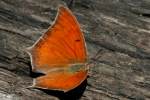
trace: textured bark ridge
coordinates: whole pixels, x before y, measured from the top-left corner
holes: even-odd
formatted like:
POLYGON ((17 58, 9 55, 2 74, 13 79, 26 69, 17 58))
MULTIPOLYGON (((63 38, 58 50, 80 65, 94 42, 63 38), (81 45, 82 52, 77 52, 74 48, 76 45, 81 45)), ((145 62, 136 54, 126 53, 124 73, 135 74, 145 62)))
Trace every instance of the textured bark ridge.
POLYGON ((67 93, 59 92, 57 91, 43 90, 28 88, 32 83, 34 75, 30 73, 30 60, 28 55, 24 51, 25 48, 31 46, 52 23, 54 19, 59 5, 64 5, 68 4, 68 0, 1 0, 0 3, 0 100, 5 100, 66 100, 66 98, 71 98, 68 100, 138 100, 150 100, 150 0, 75 0, 71 7, 72 11, 76 16, 80 23, 82 31, 84 32, 87 45, 89 57, 89 61, 92 63, 93 67, 90 68, 89 76, 86 81, 77 88, 67 93))

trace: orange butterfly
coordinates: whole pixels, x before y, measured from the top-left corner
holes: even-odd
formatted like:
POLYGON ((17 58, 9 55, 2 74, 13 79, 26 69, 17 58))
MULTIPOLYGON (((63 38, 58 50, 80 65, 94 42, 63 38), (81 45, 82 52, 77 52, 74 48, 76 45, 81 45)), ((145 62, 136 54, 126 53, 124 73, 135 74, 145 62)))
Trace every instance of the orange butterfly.
POLYGON ((87 75, 88 69, 86 65, 87 58, 87 54, 85 42, 83 34, 80 29, 79 23, 77 21, 75 17, 69 9, 62 6, 59 9, 58 13, 53 25, 46 31, 35 44, 27 49, 27 53, 30 55, 32 67, 32 71, 43 73, 46 75, 44 75, 39 77, 34 80, 33 87, 41 88, 43 89, 47 89, 58 90, 66 92, 78 86, 86 79, 87 75))

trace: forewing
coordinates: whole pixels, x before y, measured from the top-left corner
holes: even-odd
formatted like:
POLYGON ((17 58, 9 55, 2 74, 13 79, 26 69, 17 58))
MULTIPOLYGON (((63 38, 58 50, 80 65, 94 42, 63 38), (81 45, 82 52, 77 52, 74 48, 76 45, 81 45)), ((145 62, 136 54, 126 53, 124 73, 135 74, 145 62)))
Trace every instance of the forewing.
POLYGON ((68 64, 81 63, 85 63, 87 58, 85 42, 83 35, 83 34, 80 29, 80 27, 76 19, 73 15, 70 10, 64 7, 60 7, 56 18, 54 23, 40 39, 28 50, 31 58, 32 60, 32 64, 33 70, 38 70, 43 71, 41 72, 51 69, 49 68, 63 67, 67 67, 68 64))

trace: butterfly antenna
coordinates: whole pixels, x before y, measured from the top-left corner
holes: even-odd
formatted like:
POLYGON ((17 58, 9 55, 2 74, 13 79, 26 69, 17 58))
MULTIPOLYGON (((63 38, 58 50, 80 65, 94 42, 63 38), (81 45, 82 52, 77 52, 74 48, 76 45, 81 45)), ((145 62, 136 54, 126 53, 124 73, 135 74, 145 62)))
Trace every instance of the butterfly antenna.
POLYGON ((70 8, 70 10, 73 6, 74 2, 74 0, 69 0, 67 4, 68 8, 70 8))

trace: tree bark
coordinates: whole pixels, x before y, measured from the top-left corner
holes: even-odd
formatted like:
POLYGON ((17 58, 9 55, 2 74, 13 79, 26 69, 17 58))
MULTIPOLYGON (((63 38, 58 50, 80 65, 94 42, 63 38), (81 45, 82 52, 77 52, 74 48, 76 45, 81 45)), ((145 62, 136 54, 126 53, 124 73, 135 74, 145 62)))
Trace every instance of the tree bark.
POLYGON ((62 0, 1 0, 0 3, 0 96, 1 100, 67 100, 65 99, 74 100, 150 100, 150 1, 146 0, 74 0, 73 4, 71 4, 71 9, 77 18, 80 24, 81 24, 81 28, 84 33, 87 45, 89 60, 92 64, 89 71, 89 76, 80 86, 73 90, 67 93, 60 92, 56 91, 46 90, 32 89, 27 87, 31 86, 34 78, 31 74, 30 69, 30 59, 24 50, 27 47, 31 46, 47 29, 52 23, 56 15, 58 6, 60 5, 67 5, 69 1, 65 0, 61 1, 62 0))

